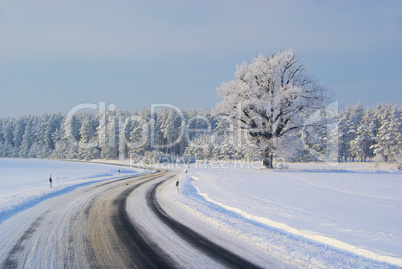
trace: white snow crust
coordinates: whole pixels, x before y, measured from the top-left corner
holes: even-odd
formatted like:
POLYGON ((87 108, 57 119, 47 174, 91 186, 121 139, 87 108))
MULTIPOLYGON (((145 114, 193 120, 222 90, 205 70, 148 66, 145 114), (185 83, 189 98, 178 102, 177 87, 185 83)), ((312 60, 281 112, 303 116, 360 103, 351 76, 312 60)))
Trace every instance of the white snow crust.
POLYGON ((249 168, 236 164, 217 165, 210 163, 199 163, 188 168, 187 176, 184 171, 181 176, 179 193, 175 193, 173 185, 166 195, 184 210, 181 214, 194 215, 206 225, 221 229, 229 237, 235 236, 245 243, 279 257, 285 262, 304 267, 333 268, 348 266, 352 267, 391 268, 402 266, 402 173, 395 170, 393 165, 359 164, 346 164, 338 167, 322 164, 291 164, 288 170, 276 170, 258 169, 254 166, 249 168))
POLYGON ((116 166, 78 162, 29 159, 0 159, 0 223, 11 216, 54 196, 60 195, 73 190, 77 187, 100 181, 121 178, 140 174, 146 172, 142 169, 129 168, 120 168, 116 166), (52 189, 49 185, 49 176, 52 175, 52 189))

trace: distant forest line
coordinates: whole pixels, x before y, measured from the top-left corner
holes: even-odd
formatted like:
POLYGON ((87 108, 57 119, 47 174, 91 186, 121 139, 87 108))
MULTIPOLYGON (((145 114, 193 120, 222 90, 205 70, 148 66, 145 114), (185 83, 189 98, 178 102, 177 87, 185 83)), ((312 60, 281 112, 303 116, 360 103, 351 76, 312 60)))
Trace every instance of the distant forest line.
MULTIPOLYGON (((0 119, 0 157, 13 158, 72 159, 88 160, 93 159, 123 159, 133 157, 146 162, 175 161, 181 158, 220 160, 258 159, 261 153, 249 144, 239 143, 233 137, 235 130, 231 129, 227 118, 216 115, 213 110, 205 109, 200 111, 190 110, 178 110, 167 107, 153 113, 147 108, 131 113, 124 111, 106 111, 102 114, 96 113, 76 113, 70 117, 60 114, 46 114, 39 116, 30 115, 13 118, 9 117, 0 119)), ((388 162, 401 160, 402 151, 402 108, 394 105, 382 104, 374 108, 366 108, 357 103, 339 112, 337 120, 337 151, 329 157, 334 161, 363 161, 376 160, 388 162)), ((293 146, 291 150, 285 147, 274 157, 282 158, 286 161, 321 161, 320 153, 328 142, 324 126, 321 132, 316 133, 313 137, 305 138, 300 130, 285 139, 293 146), (293 143, 297 140, 301 143, 293 143)))

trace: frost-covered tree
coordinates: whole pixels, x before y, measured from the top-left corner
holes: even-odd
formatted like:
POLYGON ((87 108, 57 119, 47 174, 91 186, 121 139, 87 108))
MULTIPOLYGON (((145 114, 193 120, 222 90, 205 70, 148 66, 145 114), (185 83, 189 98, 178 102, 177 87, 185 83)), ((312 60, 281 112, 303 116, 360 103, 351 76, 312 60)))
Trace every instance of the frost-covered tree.
POLYGON ((359 157, 361 161, 366 161, 366 159, 370 157, 370 147, 373 141, 372 132, 370 128, 370 124, 372 123, 373 114, 371 110, 367 109, 358 127, 356 131, 356 135, 354 139, 350 143, 350 152, 353 157, 359 157))
POLYGON ((150 126, 149 117, 144 118, 139 115, 139 113, 135 113, 127 120, 126 127, 126 138, 130 154, 134 154, 136 155, 140 154, 144 154, 145 150, 149 145, 150 141, 150 133, 149 128, 150 126))
POLYGON ((3 143, 4 141, 3 125, 3 122, 0 118, 0 143, 3 143))
POLYGON ((198 113, 194 112, 188 113, 187 118, 188 118, 187 122, 185 135, 186 149, 184 153, 186 155, 196 156, 197 159, 209 159, 212 157, 213 143, 213 139, 212 132, 216 127, 216 119, 212 115, 210 109, 204 109, 198 113))
MULTIPOLYGON (((206 109, 198 112, 194 110, 182 110, 179 117, 167 109, 151 115, 150 109, 146 108, 133 115, 123 111, 105 110, 105 114, 79 113, 67 117, 60 114, 35 116, 29 115, 16 118, 0 118, 0 157, 49 158, 61 159, 98 158, 101 148, 101 158, 116 159, 120 153, 129 152, 134 153, 141 159, 151 155, 157 161, 161 159, 173 161, 184 155, 201 159, 230 159, 246 158, 261 159, 266 148, 257 146, 255 139, 266 139, 257 136, 252 137, 264 122, 256 112, 266 97, 261 93, 261 98, 256 102, 241 101, 248 105, 236 107, 233 112, 239 111, 238 108, 245 108, 239 115, 243 115, 242 120, 246 120, 245 114, 252 115, 255 127, 251 129, 240 128, 235 124, 241 120, 225 115, 213 116, 210 110, 206 109), (170 148, 166 147, 168 143, 176 141, 182 127, 182 116, 187 127, 183 139, 170 148), (155 144, 165 146, 152 153, 151 130, 152 121, 154 125, 155 144), (94 152, 84 150, 85 141, 95 143, 94 152), (139 151, 133 151, 129 144, 142 141, 139 151), (78 146, 81 146, 80 151, 78 155, 78 146)), ((401 108, 387 104, 380 104, 375 109, 365 108, 358 104, 348 107, 340 113, 338 130, 339 152, 339 160, 365 160, 376 156, 386 161, 399 161, 399 167, 402 157, 402 125, 401 108)), ((328 128, 325 122, 310 126, 306 126, 316 114, 321 118, 320 114, 327 113, 327 107, 312 114, 309 109, 302 109, 290 120, 292 124, 284 127, 288 131, 278 137, 273 135, 274 154, 289 161, 311 161, 322 160, 323 151, 332 138, 326 134, 328 128), (304 121, 304 128, 300 131, 298 123, 304 121)), ((291 112, 294 107, 284 109, 281 105, 273 113, 278 116, 278 121, 273 121, 272 130, 280 124, 279 118, 284 119, 279 110, 291 112)), ((252 91, 243 92, 237 89, 240 97, 256 95, 257 90, 253 88, 252 91)), ((282 97, 287 95, 282 93, 274 98, 274 105, 281 103, 282 97)), ((246 68, 252 68, 246 64, 246 68)), ((298 98, 294 97, 297 103, 298 98)))
POLYGON ((66 138, 65 129, 62 127, 65 126, 65 118, 61 123, 60 128, 55 130, 55 132, 51 135, 53 140, 55 144, 54 149, 52 152, 51 157, 54 159, 70 159, 70 157, 66 154, 69 152, 69 148, 72 146, 66 138))
POLYGON ((356 157, 361 155, 362 154, 362 150, 360 147, 359 143, 357 143, 359 132, 358 134, 358 129, 361 125, 364 113, 364 109, 359 102, 358 104, 351 107, 349 121, 347 122, 348 128, 347 134, 347 138, 349 141, 349 153, 353 161, 356 157))
POLYGON ((170 145, 168 148, 168 144, 172 143, 173 139, 175 135, 176 131, 174 124, 174 119, 175 111, 171 109, 164 108, 157 114, 158 124, 159 130, 161 131, 162 147, 162 151, 167 153, 170 147, 170 145))
POLYGON ((36 156, 36 154, 28 154, 30 153, 30 149, 33 143, 33 126, 32 119, 29 119, 27 123, 24 132, 24 136, 23 134, 22 138, 19 155, 20 155, 20 157, 26 158, 30 157, 35 158, 36 156))
POLYGON ((13 132, 14 134, 15 125, 13 119, 8 119, 6 124, 5 125, 4 129, 3 127, 4 137, 5 143, 13 147, 14 145, 14 139, 13 132))
POLYGON ((377 144, 373 145, 374 153, 378 156, 382 157, 384 161, 391 161, 396 160, 401 150, 402 146, 402 121, 400 113, 396 107, 392 107, 388 110, 384 111, 383 120, 377 136, 377 144))
POLYGON ((13 134, 14 140, 14 145, 15 147, 19 147, 21 144, 25 131, 26 123, 26 119, 23 117, 19 117, 17 120, 14 131, 14 136, 13 134))
POLYGON ((283 51, 268 57, 261 55, 255 58, 249 63, 243 63, 237 67, 233 80, 223 83, 218 89, 218 95, 223 99, 216 107, 218 113, 225 115, 231 119, 236 129, 244 130, 243 134, 249 137, 251 143, 257 146, 262 154, 264 166, 273 168, 273 156, 278 152, 278 144, 276 140, 281 139, 288 133, 295 130, 300 130, 303 126, 303 119, 302 115, 323 108, 328 100, 328 92, 323 85, 318 83, 308 75, 300 61, 293 50, 283 51))
POLYGON ((219 159, 226 160, 228 160, 237 159, 235 158, 240 156, 240 155, 235 148, 235 147, 233 144, 232 137, 229 135, 223 135, 222 138, 221 142, 219 143, 220 147, 220 154, 219 159))
POLYGON ((353 106, 349 106, 343 111, 339 117, 338 133, 339 149, 339 159, 346 161, 349 159, 353 160, 356 156, 361 154, 361 150, 359 148, 359 144, 355 140, 358 134, 358 129, 361 124, 364 113, 365 112, 359 102, 358 104, 353 106))
POLYGON ((62 129, 63 131, 59 150, 61 151, 62 158, 69 159, 74 159, 78 158, 78 146, 80 138, 79 131, 81 127, 81 123, 74 114, 73 116, 65 118, 62 124, 62 129))
POLYGON ((102 113, 97 130, 98 135, 100 150, 100 157, 104 159, 117 159, 118 157, 119 128, 119 117, 120 111, 108 111, 103 115, 102 113))
POLYGON ((90 114, 84 118, 84 119, 81 125, 80 132, 79 130, 80 136, 80 138, 78 152, 78 156, 82 159, 88 160, 92 159, 99 158, 99 151, 97 138, 96 131, 96 127, 94 124, 93 119, 90 118, 90 114))
POLYGON ((204 160, 211 159, 212 157, 212 152, 214 147, 214 143, 212 142, 212 138, 210 134, 204 134, 192 140, 186 148, 184 155, 193 156, 195 156, 197 160, 204 160))
POLYGON ((63 119, 63 116, 60 113, 46 117, 47 125, 46 123, 44 137, 45 142, 52 151, 55 147, 55 141, 53 136, 52 136, 56 131, 56 130, 60 129, 61 123, 63 119))

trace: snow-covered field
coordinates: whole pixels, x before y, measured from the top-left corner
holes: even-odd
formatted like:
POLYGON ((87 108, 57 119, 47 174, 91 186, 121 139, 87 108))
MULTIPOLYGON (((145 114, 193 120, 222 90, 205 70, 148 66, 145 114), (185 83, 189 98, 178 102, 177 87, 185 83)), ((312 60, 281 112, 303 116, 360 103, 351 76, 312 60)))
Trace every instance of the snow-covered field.
POLYGON ((25 159, 0 159, 0 223, 11 216, 23 210, 49 198, 69 192, 80 186, 105 180, 121 178, 142 173, 144 173, 144 169, 126 168, 122 168, 115 166, 99 164, 92 164, 77 162, 56 161, 25 159), (50 189, 48 178, 52 174, 53 183, 50 189))
MULTIPOLYGON (((259 169, 255 163, 248 167, 242 167, 238 164, 199 164, 188 167, 188 173, 181 172, 179 191, 175 192, 174 183, 164 188, 159 196, 177 218, 187 223, 191 227, 204 231, 209 231, 211 237, 217 235, 227 243, 226 247, 236 253, 236 246, 249 245, 250 258, 272 256, 268 260, 278 259, 282 262, 302 267, 321 268, 392 268, 402 266, 402 192, 402 173, 396 170, 394 165, 369 163, 365 164, 345 164, 335 167, 323 164, 290 164, 288 170, 273 170, 259 169)), ((71 191, 80 186, 110 179, 114 179, 147 172, 143 169, 125 168, 103 164, 38 160, 0 159, 0 224, 15 214, 50 198, 71 191), (53 188, 49 188, 48 178, 51 173, 53 180, 53 188)), ((172 167, 180 170, 184 172, 184 167, 172 167)), ((162 165, 158 169, 168 168, 162 165)))
POLYGON ((211 227, 221 229, 251 245, 268 253, 276 255, 286 261, 304 266, 321 267, 382 267, 402 266, 402 173, 395 170, 394 165, 356 164, 345 164, 336 168, 323 164, 291 164, 288 170, 269 170, 252 167, 247 168, 226 164, 219 168, 217 164, 194 164, 188 170, 187 177, 183 172, 179 192, 171 195, 171 199, 178 201, 184 209, 197 217, 211 227))

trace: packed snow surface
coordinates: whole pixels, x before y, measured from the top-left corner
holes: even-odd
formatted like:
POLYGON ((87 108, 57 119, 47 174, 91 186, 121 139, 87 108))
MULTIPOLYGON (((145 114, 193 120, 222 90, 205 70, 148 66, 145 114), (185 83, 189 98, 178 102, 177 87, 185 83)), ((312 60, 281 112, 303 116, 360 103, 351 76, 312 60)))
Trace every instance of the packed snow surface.
POLYGON ((300 264, 321 267, 333 266, 337 263, 342 267, 346 263, 353 267, 384 267, 402 266, 402 173, 394 170, 392 166, 377 167, 373 164, 351 164, 336 168, 324 164, 312 165, 295 164, 284 170, 259 169, 248 165, 229 164, 197 163, 189 166, 187 174, 183 171, 179 192, 171 198, 181 202, 186 209, 209 225, 215 226, 234 234, 251 244, 289 261, 300 260, 300 264))
POLYGON ((74 162, 42 160, 26 159, 0 159, 0 223, 11 216, 23 210, 49 198, 74 190, 77 187, 104 180, 116 179, 138 174, 144 173, 144 169, 124 168, 109 165, 74 162), (49 179, 52 175, 52 188, 50 188, 49 179))

